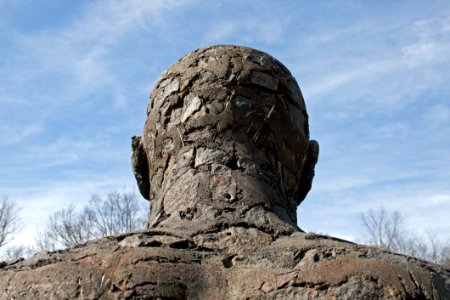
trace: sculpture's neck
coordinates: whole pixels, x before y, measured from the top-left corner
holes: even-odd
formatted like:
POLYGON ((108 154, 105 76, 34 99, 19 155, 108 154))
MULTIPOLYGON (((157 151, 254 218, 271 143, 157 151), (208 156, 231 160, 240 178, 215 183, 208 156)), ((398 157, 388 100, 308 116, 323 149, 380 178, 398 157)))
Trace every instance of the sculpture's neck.
POLYGON ((149 228, 161 227, 178 228, 193 228, 203 231, 213 231, 232 226, 240 226, 257 228, 266 232, 276 234, 287 234, 300 230, 296 224, 296 203, 284 190, 277 176, 267 171, 251 171, 250 165, 246 168, 219 163, 212 163, 207 159, 217 160, 216 154, 205 149, 203 154, 197 149, 194 167, 179 168, 180 161, 172 166, 168 166, 167 170, 177 170, 174 172, 168 171, 152 201, 152 207, 149 228))

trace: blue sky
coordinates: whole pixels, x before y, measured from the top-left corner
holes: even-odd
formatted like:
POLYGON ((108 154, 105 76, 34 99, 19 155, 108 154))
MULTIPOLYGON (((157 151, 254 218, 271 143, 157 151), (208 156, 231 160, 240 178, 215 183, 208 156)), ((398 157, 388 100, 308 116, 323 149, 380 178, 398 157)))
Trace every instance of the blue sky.
POLYGON ((30 0, 14 1, 0 0, 0 194, 19 204, 24 227, 15 242, 32 243, 34 231, 44 225, 49 214, 70 204, 81 208, 93 194, 101 194, 114 190, 130 190, 136 185, 130 168, 130 136, 141 134, 145 120, 149 93, 158 75, 183 55, 197 48, 214 44, 235 44, 248 46, 268 52, 286 65, 296 78, 304 95, 310 118, 311 137, 319 141, 321 150, 312 191, 299 208, 299 226, 308 231, 323 232, 355 240, 363 238, 359 213, 380 206, 401 212, 409 229, 422 233, 428 231, 445 240, 450 238, 450 2, 446 1, 191 1, 70 1, 30 0))

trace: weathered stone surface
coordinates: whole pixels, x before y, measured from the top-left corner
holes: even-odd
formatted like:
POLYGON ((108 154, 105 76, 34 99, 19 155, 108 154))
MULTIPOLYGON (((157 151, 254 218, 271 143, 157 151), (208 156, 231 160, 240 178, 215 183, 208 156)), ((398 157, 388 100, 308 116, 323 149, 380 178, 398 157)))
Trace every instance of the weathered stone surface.
POLYGON ((155 229, 104 238, 73 249, 51 253, 41 253, 27 260, 8 264, 0 269, 0 293, 3 299, 222 299, 421 299, 447 299, 450 294, 450 270, 412 258, 337 240, 329 237, 299 232, 277 238, 257 229, 241 227, 231 227, 213 233, 171 230, 167 232, 155 229))
POLYGON ((72 249, 50 253, 40 253, 27 260, 0 263, 0 299, 10 299, 417 299, 450 299, 450 270, 424 261, 320 235, 303 233, 296 224, 296 209, 310 190, 318 157, 318 142, 309 139, 308 118, 302 96, 295 80, 284 66, 272 57, 255 49, 233 46, 215 46, 197 50, 184 57, 162 74, 153 89, 143 136, 132 138, 132 166, 141 194, 153 203, 147 230, 103 238, 72 249))
POLYGON ((213 228, 220 224, 230 226, 242 223, 259 228, 266 232, 289 234, 300 229, 296 225, 296 208, 303 200, 311 186, 318 154, 318 144, 314 141, 309 141, 308 118, 303 98, 294 78, 282 64, 269 55, 253 49, 234 46, 215 46, 195 51, 185 56, 161 75, 153 89, 143 136, 134 138, 133 168, 143 196, 152 201, 151 219, 148 228, 182 228, 199 224, 213 228), (140 153, 147 153, 143 159, 140 153))

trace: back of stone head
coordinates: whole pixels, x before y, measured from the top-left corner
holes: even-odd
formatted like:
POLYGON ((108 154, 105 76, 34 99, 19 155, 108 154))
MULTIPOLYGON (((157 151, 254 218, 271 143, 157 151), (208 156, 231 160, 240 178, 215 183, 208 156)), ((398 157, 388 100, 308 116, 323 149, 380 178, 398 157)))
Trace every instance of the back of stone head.
POLYGON ((296 207, 303 200, 310 188, 319 147, 315 141, 309 141, 308 118, 303 97, 295 79, 281 63, 268 54, 246 47, 220 45, 196 50, 183 57, 160 76, 151 94, 143 136, 133 138, 133 168, 142 195, 153 202, 149 227, 170 226, 176 223, 178 227, 197 221, 217 223, 255 222, 284 223, 296 228, 296 207), (249 214, 260 215, 259 220, 247 220, 249 214))

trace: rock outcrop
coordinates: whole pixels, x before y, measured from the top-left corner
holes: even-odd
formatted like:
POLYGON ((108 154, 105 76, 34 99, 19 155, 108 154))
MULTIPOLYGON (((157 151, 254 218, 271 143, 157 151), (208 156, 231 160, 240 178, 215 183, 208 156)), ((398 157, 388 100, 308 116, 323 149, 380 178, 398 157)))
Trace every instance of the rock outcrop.
POLYGON ((140 191, 145 198, 153 202, 147 230, 121 234, 92 241, 74 248, 50 253, 40 253, 27 260, 0 263, 0 296, 8 299, 450 299, 450 269, 424 261, 322 235, 305 233, 297 226, 296 209, 310 190, 318 157, 318 143, 309 139, 308 117, 302 95, 296 81, 285 67, 273 57, 253 49, 234 46, 215 46, 193 51, 164 72, 153 89, 143 136, 132 139, 132 166, 140 191))

